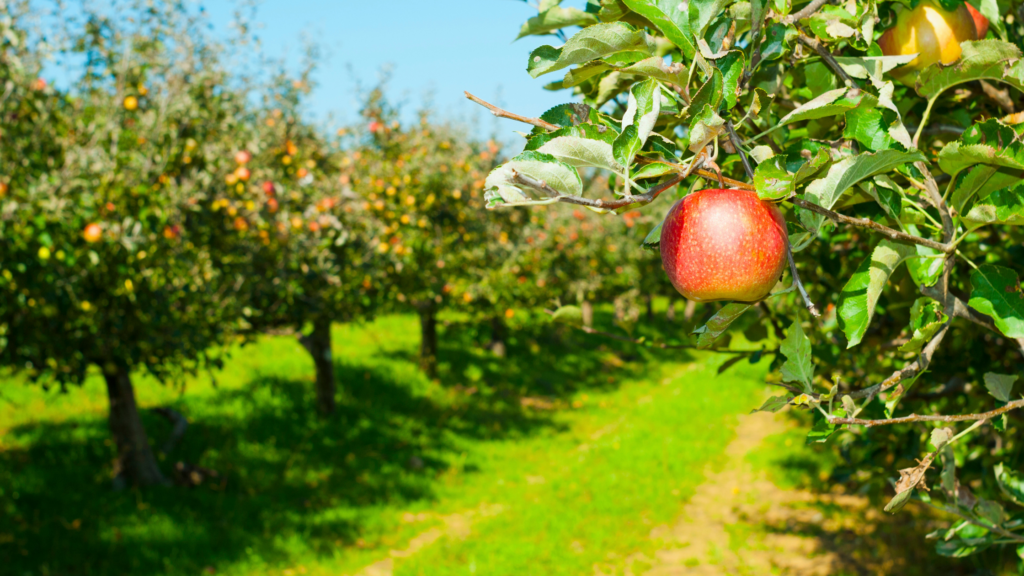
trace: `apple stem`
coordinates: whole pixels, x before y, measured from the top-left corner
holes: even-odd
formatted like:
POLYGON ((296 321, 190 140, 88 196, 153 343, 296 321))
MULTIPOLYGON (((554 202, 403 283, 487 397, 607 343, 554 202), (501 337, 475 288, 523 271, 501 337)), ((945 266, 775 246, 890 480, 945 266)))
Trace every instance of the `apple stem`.
POLYGON ((807 308, 814 317, 820 317, 820 314, 809 297, 800 279, 794 258, 792 254, 791 246, 787 236, 786 241, 786 253, 794 283, 802 297, 807 308))

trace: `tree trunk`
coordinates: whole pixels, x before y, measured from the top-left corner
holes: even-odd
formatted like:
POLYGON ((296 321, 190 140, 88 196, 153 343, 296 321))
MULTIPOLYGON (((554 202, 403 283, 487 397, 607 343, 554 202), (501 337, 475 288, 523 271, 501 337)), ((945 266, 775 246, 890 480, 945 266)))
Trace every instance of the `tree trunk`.
POLYGON ((583 301, 581 305, 582 324, 587 327, 592 327, 593 321, 593 308, 592 304, 588 301, 583 301))
POLYGON ((675 321, 676 316, 675 305, 675 299, 670 299, 666 311, 665 315, 667 320, 671 322, 675 321))
POLYGON ((421 333, 420 364, 422 369, 428 376, 432 378, 436 376, 437 368, 437 336, 436 307, 431 301, 417 306, 420 319, 421 333))
POLYGON ((127 367, 118 366, 114 372, 104 371, 109 401, 109 426, 119 454, 119 475, 123 475, 131 484, 139 486, 161 485, 167 483, 158 466, 140 418, 129 373, 127 367))
POLYGON ((313 321, 313 330, 310 335, 302 337, 302 342, 314 360, 315 368, 315 387, 318 411, 325 416, 331 414, 335 411, 336 403, 335 399, 336 389, 333 360, 331 350, 330 318, 318 317, 313 321))
POLYGON ((649 293, 645 295, 646 313, 648 321, 654 321, 654 316, 653 304, 654 296, 649 293))
POLYGON ((490 319, 491 327, 492 339, 489 345, 490 350, 498 357, 503 358, 506 356, 506 327, 500 316, 495 316, 490 319))

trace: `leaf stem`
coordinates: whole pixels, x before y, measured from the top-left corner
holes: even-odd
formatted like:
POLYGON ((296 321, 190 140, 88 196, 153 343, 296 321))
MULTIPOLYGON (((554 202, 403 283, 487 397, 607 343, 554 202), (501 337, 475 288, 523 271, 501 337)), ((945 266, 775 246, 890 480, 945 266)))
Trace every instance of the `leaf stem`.
POLYGON ((918 148, 919 139, 930 118, 931 111, 940 93, 935 95, 929 100, 918 127, 913 138, 912 142, 915 148, 918 148))

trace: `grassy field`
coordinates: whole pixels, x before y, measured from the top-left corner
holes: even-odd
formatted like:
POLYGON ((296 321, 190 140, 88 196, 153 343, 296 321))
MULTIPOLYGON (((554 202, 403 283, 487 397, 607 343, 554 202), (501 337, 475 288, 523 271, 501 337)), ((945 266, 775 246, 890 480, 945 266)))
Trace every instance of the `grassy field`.
MULTIPOLYGON (((651 557, 660 544, 650 537, 653 527, 671 523, 708 473, 720 469, 737 421, 763 398, 766 364, 740 363, 718 375, 724 357, 652 350, 584 334, 519 314, 512 323, 508 359, 497 358, 485 349, 490 334, 470 324, 454 324, 442 332, 440 379, 427 380, 416 367, 418 330, 413 316, 389 316, 365 326, 335 326, 334 350, 340 390, 338 414, 328 420, 317 419, 313 407, 312 362, 294 339, 278 336, 235 351, 214 383, 208 375, 171 387, 137 375, 136 390, 142 407, 172 406, 190 418, 184 442, 162 463, 166 472, 178 459, 217 470, 220 477, 197 487, 114 491, 110 478, 114 454, 106 427, 106 397, 99 377, 65 394, 13 381, 0 387, 0 551, 11 574, 357 574, 570 574, 621 573, 638 557, 651 557)), ((143 412, 151 438, 157 445, 168 434, 169 424, 149 409, 143 412)), ((684 328, 660 323, 644 332, 663 339, 684 328)), ((783 466, 760 459, 758 466, 783 466)))

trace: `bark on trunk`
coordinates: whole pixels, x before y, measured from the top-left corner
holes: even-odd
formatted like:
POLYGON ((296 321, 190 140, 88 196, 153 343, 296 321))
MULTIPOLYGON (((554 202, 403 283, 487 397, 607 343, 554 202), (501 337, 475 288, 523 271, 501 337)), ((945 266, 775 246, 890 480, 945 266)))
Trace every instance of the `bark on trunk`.
POLYGON ((593 309, 592 304, 588 301, 583 301, 581 304, 581 312, 583 325, 587 327, 592 327, 593 321, 593 309))
POLYGON ((492 339, 489 345, 490 350, 498 357, 504 358, 507 352, 506 345, 506 327, 500 316, 495 316, 491 318, 491 331, 492 339))
POLYGON ((675 320, 676 316, 675 305, 675 299, 670 299, 666 311, 665 315, 667 320, 671 322, 675 320))
POLYGON ((131 484, 139 486, 161 485, 167 483, 158 466, 140 418, 129 373, 127 367, 118 367, 112 374, 104 371, 109 401, 109 426, 119 454, 119 474, 124 476, 131 484))
POLYGON ((331 323, 329 318, 317 318, 313 324, 313 330, 309 336, 303 337, 303 344, 314 360, 316 374, 315 379, 315 387, 318 411, 325 416, 334 413, 336 406, 335 398, 336 388, 333 360, 331 350, 331 338, 330 329, 331 323))
POLYGON ((418 311, 420 319, 421 335, 420 362, 421 368, 428 376, 432 378, 436 376, 437 362, 437 341, 436 308, 433 303, 427 303, 418 306, 418 311))
POLYGON ((652 322, 654 318, 653 301, 654 298, 652 294, 646 294, 645 298, 647 320, 652 322))

